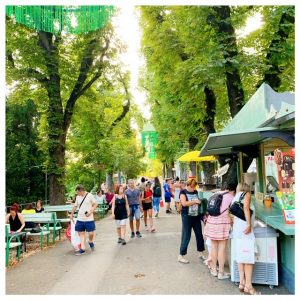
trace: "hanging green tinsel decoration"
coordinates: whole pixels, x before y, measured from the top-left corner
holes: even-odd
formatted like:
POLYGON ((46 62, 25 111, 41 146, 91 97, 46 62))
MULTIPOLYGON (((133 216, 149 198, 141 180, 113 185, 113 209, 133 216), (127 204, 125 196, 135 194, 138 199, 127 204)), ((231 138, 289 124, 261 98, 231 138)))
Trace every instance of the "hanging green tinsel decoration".
POLYGON ((105 26, 108 22, 114 11, 114 6, 6 6, 6 14, 10 17, 14 19, 17 23, 21 23, 32 29, 39 31, 43 31, 47 32, 56 33, 64 32, 74 34, 85 33, 96 30, 105 26))

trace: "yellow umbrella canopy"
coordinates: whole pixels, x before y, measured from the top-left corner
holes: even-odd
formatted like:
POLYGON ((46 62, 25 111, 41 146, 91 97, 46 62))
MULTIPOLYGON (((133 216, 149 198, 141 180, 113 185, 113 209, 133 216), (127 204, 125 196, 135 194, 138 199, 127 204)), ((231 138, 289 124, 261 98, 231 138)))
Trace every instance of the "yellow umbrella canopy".
POLYGON ((179 160, 177 161, 185 162, 189 162, 193 161, 197 162, 206 161, 213 161, 217 159, 213 156, 205 156, 199 157, 200 153, 200 151, 191 151, 186 153, 177 159, 179 160))

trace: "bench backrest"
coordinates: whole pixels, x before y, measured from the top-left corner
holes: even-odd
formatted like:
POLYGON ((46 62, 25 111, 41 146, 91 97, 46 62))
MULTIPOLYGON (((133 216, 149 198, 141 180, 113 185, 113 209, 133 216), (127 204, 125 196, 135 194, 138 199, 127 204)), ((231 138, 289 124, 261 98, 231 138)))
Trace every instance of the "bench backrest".
POLYGON ((24 218, 25 222, 38 222, 47 221, 51 221, 56 219, 56 213, 52 213, 54 212, 50 213, 44 213, 26 214, 22 214, 22 215, 24 218))
POLYGON ((72 211, 73 207, 73 204, 68 204, 70 205, 54 205, 44 206, 44 211, 47 212, 59 212, 68 211, 72 211))

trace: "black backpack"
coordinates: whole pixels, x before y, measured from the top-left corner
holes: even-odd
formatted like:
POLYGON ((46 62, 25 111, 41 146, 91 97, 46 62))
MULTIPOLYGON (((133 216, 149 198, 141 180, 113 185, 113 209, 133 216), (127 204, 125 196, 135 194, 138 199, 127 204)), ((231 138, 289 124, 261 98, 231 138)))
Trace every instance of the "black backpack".
POLYGON ((154 192, 155 196, 161 196, 161 187, 157 185, 156 187, 155 185, 154 192))
POLYGON ((211 196, 208 200, 207 207, 207 211, 209 215, 214 216, 218 216, 222 214, 222 213, 228 209, 228 208, 226 209, 222 212, 220 212, 220 208, 222 203, 223 197, 223 195, 227 194, 229 192, 224 192, 226 193, 216 193, 211 196))

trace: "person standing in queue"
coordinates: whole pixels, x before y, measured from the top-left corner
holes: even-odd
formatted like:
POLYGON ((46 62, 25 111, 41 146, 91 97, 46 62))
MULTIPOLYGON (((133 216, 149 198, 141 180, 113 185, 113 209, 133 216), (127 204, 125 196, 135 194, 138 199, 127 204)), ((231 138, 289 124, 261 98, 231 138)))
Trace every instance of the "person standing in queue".
POLYGON ((189 179, 187 182, 187 187, 180 192, 180 199, 182 206, 181 214, 182 222, 182 233, 181 238, 180 253, 178 257, 178 262, 187 264, 189 262, 185 257, 190 240, 191 236, 191 230, 193 229, 195 234, 197 246, 197 250, 199 253, 199 258, 205 259, 203 252, 205 249, 204 245, 204 241, 202 233, 201 222, 201 217, 198 207, 201 203, 198 197, 198 193, 196 189, 197 183, 195 179, 189 179))
POLYGON ((140 213, 142 209, 141 207, 140 194, 140 190, 136 188, 135 189, 135 184, 133 179, 129 179, 131 180, 128 180, 128 189, 124 192, 127 197, 129 205, 130 215, 131 238, 138 237, 138 238, 142 237, 139 230, 140 226, 140 213), (136 234, 134 231, 134 225, 133 220, 135 217, 136 225, 136 234))
POLYGON ((94 216, 93 214, 96 208, 97 208, 97 204, 93 195, 85 191, 84 185, 77 185, 75 190, 77 194, 76 200, 73 207, 70 218, 73 222, 73 216, 78 206, 79 208, 76 225, 75 226, 75 231, 77 231, 79 235, 81 243, 81 247, 79 251, 77 251, 75 255, 81 255, 85 253, 85 241, 86 237, 85 232, 89 233, 88 234, 88 242, 90 247, 93 252, 95 248, 94 243, 94 234, 96 229, 94 220, 94 216))

